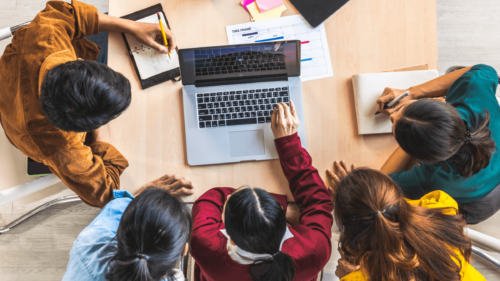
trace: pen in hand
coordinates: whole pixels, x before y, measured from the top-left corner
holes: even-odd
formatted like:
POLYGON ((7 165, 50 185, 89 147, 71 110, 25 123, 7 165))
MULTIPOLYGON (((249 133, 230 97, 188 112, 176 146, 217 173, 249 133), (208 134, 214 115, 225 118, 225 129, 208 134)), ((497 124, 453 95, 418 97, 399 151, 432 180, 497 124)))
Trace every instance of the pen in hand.
MULTIPOLYGON (((162 34, 164 41, 165 45, 167 48, 168 51, 168 42, 166 36, 166 34, 164 30, 160 14, 158 11, 157 16, 158 14, 159 23, 161 28, 162 34)), ((168 52, 169 58, 171 58, 170 55, 171 55, 169 50, 168 52)))
MULTIPOLYGON (((383 108, 384 110, 389 108, 393 106, 399 102, 399 101, 408 96, 410 92, 408 91, 405 92, 397 97, 392 101, 387 104, 385 104, 383 108)), ((374 114, 377 115, 381 113, 381 112, 378 111, 374 114)))

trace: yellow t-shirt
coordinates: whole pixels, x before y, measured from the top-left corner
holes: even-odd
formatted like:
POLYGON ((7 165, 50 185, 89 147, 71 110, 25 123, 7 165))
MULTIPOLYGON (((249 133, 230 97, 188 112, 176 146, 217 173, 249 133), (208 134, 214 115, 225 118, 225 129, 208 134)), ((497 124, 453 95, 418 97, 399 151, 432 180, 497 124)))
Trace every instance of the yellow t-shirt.
MULTIPOLYGON (((451 208, 444 210, 444 214, 456 215, 458 209, 458 205, 456 201, 446 193, 442 191, 434 191, 427 194, 418 200, 414 200, 404 199, 410 204, 416 205, 428 208, 451 208)), ((479 281, 486 280, 477 270, 468 263, 460 253, 459 249, 455 249, 454 251, 460 259, 462 265, 461 276, 462 276, 461 281, 479 281)), ((359 270, 351 273, 342 278, 341 281, 365 281, 369 279, 359 270)), ((459 263, 454 259, 457 264, 459 263)))

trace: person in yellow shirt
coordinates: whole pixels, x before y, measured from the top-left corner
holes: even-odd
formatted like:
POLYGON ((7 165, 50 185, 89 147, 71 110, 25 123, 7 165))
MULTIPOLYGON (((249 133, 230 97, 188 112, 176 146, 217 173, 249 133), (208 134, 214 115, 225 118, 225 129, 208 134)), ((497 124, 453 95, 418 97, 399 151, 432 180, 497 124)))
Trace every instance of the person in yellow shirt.
POLYGON ((391 280, 412 281, 434 280, 451 281, 459 280, 470 281, 487 280, 469 264, 471 257, 471 240, 464 234, 465 220, 457 213, 458 205, 456 201, 443 191, 434 191, 417 200, 405 199, 401 188, 388 176, 379 171, 365 168, 355 169, 354 164, 349 170, 344 161, 334 163, 335 171, 327 170, 334 206, 334 215, 340 230, 339 249, 342 255, 336 274, 342 281, 387 281, 391 280))

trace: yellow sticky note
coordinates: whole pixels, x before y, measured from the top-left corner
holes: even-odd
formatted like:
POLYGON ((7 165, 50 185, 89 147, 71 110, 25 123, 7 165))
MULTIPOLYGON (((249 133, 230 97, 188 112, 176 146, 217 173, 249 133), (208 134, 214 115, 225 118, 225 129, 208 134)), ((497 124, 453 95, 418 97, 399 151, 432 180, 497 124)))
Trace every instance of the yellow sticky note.
POLYGON ((288 10, 287 9, 285 5, 281 5, 275 8, 274 8, 262 13, 260 12, 256 2, 254 2, 246 6, 252 16, 252 20, 255 21, 270 19, 280 17, 283 11, 288 10))

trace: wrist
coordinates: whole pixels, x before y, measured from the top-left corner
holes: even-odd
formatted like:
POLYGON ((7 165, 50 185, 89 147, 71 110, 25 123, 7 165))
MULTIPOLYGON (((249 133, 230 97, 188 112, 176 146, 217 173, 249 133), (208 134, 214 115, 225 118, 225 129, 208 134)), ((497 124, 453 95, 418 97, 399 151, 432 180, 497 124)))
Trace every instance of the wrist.
POLYGON ((135 21, 129 20, 123 20, 120 25, 121 25, 121 29, 123 30, 123 33, 128 33, 126 34, 134 35, 135 37, 136 27, 137 23, 135 21))
POLYGON ((415 86, 416 87, 411 87, 408 89, 410 93, 409 94, 410 99, 413 100, 419 99, 425 96, 423 92, 419 87, 415 86))

